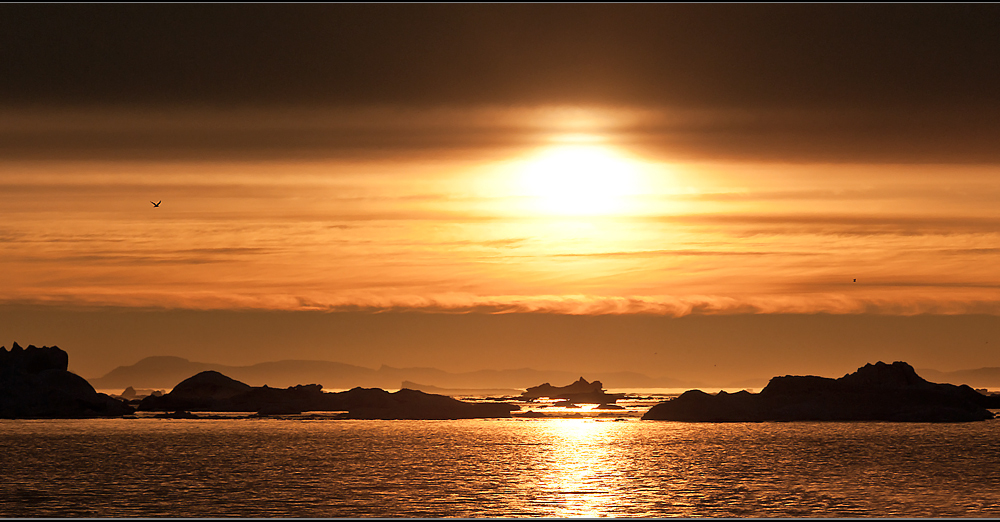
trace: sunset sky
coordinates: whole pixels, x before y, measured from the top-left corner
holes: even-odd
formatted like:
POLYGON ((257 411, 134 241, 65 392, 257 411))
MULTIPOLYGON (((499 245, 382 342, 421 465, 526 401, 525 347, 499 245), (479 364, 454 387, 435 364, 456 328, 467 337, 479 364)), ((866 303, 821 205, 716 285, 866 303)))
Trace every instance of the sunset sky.
POLYGON ((0 5, 0 344, 58 344, 70 353, 70 369, 90 378, 153 354, 240 365, 287 358, 324 359, 368 366, 434 366, 451 371, 529 367, 587 372, 621 371, 722 381, 796 372, 838 376, 879 358, 944 370, 1000 365, 1000 252, 1000 7, 993 5, 293 5, 53 5, 0 5))

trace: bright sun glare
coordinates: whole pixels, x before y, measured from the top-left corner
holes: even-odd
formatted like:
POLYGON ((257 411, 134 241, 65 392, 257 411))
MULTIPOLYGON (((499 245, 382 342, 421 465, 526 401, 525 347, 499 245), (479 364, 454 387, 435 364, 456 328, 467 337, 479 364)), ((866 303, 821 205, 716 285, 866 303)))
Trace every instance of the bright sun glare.
POLYGON ((616 213, 626 209, 628 196, 638 194, 638 169, 636 163, 607 147, 592 145, 565 145, 548 148, 528 161, 522 172, 521 182, 524 189, 536 202, 536 209, 545 213, 575 215, 583 214, 588 215, 616 213))

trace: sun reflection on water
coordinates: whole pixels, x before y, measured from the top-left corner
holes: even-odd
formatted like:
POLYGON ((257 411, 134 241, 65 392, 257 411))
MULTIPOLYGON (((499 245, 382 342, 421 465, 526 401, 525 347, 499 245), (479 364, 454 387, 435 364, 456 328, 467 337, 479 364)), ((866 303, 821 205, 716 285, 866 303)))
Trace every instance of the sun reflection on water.
POLYGON ((547 438, 551 441, 551 452, 548 460, 547 471, 542 480, 542 485, 547 488, 550 496, 551 517, 595 517, 617 512, 618 496, 623 493, 624 486, 620 472, 620 466, 612 445, 608 444, 617 426, 612 422, 578 419, 561 419, 546 423, 547 438))

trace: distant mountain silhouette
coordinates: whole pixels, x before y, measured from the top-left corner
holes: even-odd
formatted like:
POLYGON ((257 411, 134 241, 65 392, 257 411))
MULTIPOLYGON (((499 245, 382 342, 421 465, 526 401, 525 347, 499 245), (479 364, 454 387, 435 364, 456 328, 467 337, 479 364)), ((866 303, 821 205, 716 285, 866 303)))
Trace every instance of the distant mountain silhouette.
POLYGON ((915 370, 921 375, 934 382, 947 383, 958 385, 964 384, 978 388, 986 388, 995 389, 1000 388, 1000 367, 982 367, 984 368, 961 370, 949 372, 945 372, 929 369, 921 369, 915 370))
POLYGON ((285 387, 304 382, 318 382, 345 383, 344 387, 334 383, 331 388, 352 387, 358 383, 370 380, 375 374, 375 370, 336 362, 303 360, 286 360, 262 363, 248 366, 235 366, 197 362, 174 356, 155 356, 145 358, 130 366, 120 366, 102 377, 89 380, 97 389, 116 389, 131 386, 138 388, 171 388, 192 375, 209 370, 235 376, 238 380, 258 385, 285 387))
MULTIPOLYGON (((146 357, 133 365, 118 367, 102 377, 89 379, 94 388, 120 390, 130 386, 137 388, 170 388, 190 376, 203 371, 214 370, 254 386, 286 387, 305 382, 322 383, 326 389, 350 389, 356 387, 396 388, 403 380, 439 388, 464 390, 481 389, 508 389, 523 390, 540 382, 572 382, 579 374, 565 371, 549 371, 526 368, 502 370, 482 370, 471 372, 453 373, 434 368, 397 368, 384 365, 376 369, 329 361, 301 360, 285 360, 240 366, 195 362, 183 358, 170 356, 146 357)), ((634 372, 608 372, 595 375, 610 388, 679 388, 696 386, 700 384, 668 378, 654 378, 634 372)))
POLYGON ((882 363, 867 364, 855 372, 836 379, 813 376, 794 376, 774 377, 758 395, 744 391, 733 394, 723 392, 713 395, 697 390, 690 390, 672 400, 655 405, 642 418, 649 420, 708 422, 812 421, 965 422, 991 419, 995 416, 987 409, 1000 407, 1000 397, 982 395, 968 386, 931 383, 918 375, 910 365, 898 361, 891 364, 882 363))
POLYGON ((453 388, 445 388, 429 385, 422 384, 404 380, 400 385, 400 389, 407 389, 421 391, 433 394, 452 396, 493 396, 497 397, 518 395, 522 392, 518 389, 506 388, 471 388, 467 389, 453 388))

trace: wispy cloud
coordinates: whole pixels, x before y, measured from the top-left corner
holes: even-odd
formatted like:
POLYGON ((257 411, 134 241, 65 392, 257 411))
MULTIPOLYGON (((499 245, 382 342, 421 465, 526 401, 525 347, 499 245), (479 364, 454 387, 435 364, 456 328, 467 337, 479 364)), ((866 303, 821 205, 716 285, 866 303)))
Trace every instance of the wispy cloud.
POLYGON ((856 314, 909 315, 932 314, 946 315, 969 314, 1000 315, 1000 298, 970 299, 962 294, 942 299, 940 295, 899 299, 892 296, 853 296, 846 294, 816 294, 812 295, 739 297, 706 295, 678 297, 672 296, 641 296, 539 295, 476 296, 471 294, 399 295, 384 297, 359 295, 336 297, 281 294, 232 294, 190 291, 178 292, 110 292, 101 288, 77 287, 46 295, 11 295, 0 301, 6 305, 54 305, 72 308, 115 307, 162 309, 327 311, 332 312, 357 311, 373 313, 389 312, 470 313, 502 314, 509 313, 543 313, 577 315, 618 315, 633 314, 670 316, 744 314, 856 314))
POLYGON ((972 216, 950 215, 937 216, 913 215, 866 215, 834 213, 814 214, 764 214, 729 213, 725 214, 697 214, 654 216, 645 219, 664 222, 704 226, 723 225, 741 229, 751 229, 759 233, 794 234, 865 235, 923 235, 927 234, 940 235, 982 233, 993 233, 1000 229, 1000 218, 989 216, 972 216))
POLYGON ((611 252, 577 253, 555 253, 550 255, 554 257, 645 257, 670 256, 812 256, 821 254, 814 252, 793 252, 771 251, 737 250, 711 250, 680 249, 676 250, 619 251, 611 252))

